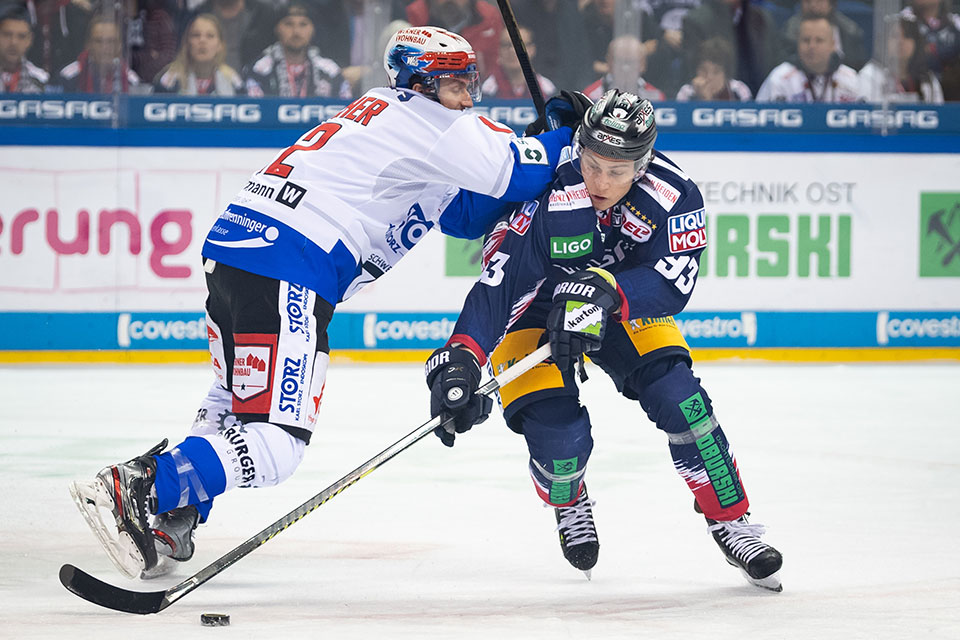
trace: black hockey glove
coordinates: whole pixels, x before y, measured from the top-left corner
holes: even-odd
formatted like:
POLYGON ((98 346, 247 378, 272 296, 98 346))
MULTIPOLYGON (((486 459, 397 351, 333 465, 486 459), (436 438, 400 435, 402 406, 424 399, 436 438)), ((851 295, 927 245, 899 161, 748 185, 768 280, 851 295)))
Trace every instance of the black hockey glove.
POLYGON ((492 398, 476 394, 481 376, 480 366, 473 354, 465 349, 453 347, 444 347, 434 351, 427 360, 425 367, 426 381, 431 390, 431 417, 441 416, 441 426, 436 427, 434 431, 446 447, 454 446, 455 434, 468 431, 473 425, 481 423, 486 420, 492 408, 492 398))
POLYGON ((546 102, 544 114, 540 116, 526 128, 525 135, 534 135, 566 126, 576 131, 583 119, 583 114, 593 106, 593 102, 585 95, 578 91, 569 91, 563 90, 559 95, 552 98, 546 102))
POLYGON ((604 270, 591 268, 574 274, 557 284, 553 296, 553 307, 548 315, 546 324, 552 357, 562 372, 568 371, 582 354, 598 350, 601 345, 609 318, 620 306, 620 298, 613 276, 604 270))

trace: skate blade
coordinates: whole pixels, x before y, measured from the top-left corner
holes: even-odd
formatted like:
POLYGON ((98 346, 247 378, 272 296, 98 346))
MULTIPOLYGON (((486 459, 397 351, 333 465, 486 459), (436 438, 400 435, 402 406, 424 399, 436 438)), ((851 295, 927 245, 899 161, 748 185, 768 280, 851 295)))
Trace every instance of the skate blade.
POLYGON ((782 586, 778 571, 765 578, 761 579, 756 579, 751 577, 745 572, 741 571, 750 583, 760 588, 770 591, 778 593, 782 592, 782 586))
POLYGON ((109 528, 104 521, 100 509, 113 509, 113 502, 100 480, 89 482, 76 481, 70 484, 69 490, 72 497, 87 524, 112 562, 122 574, 131 579, 136 579, 141 576, 145 564, 141 554, 129 534, 125 532, 117 531, 117 536, 113 537, 109 532, 117 530, 112 520, 109 528))
POLYGON ((141 572, 140 577, 143 580, 151 580, 166 576, 174 571, 179 563, 163 555, 158 553, 158 564, 152 568, 141 572))
POLYGON ((732 565, 737 567, 748 582, 757 587, 770 591, 778 593, 782 592, 782 586, 779 575, 779 571, 775 572, 766 578, 758 579, 752 577, 744 570, 736 565, 732 565))
POLYGON ((584 570, 583 572, 588 581, 592 581, 592 570, 584 570))

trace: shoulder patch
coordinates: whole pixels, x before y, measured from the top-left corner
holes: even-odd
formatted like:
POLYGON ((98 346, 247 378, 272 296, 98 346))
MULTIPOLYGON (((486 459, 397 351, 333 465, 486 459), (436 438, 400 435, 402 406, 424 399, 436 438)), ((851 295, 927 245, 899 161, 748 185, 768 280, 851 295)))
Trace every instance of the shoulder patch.
POLYGON ((519 235, 524 236, 531 225, 533 216, 539 205, 539 201, 531 201, 524 204, 520 209, 515 212, 510 221, 509 228, 519 235))
POLYGON ((679 253, 706 247, 707 241, 705 223, 705 209, 702 208, 696 211, 668 217, 668 237, 669 245, 671 253, 679 253))
POLYGON ((644 175, 639 184, 640 188, 651 196, 665 210, 669 212, 678 202, 681 192, 665 181, 648 173, 644 175))
POLYGON ((523 137, 521 138, 516 138, 510 142, 516 147, 519 155, 519 159, 522 164, 528 164, 549 165, 549 159, 545 148, 539 140, 533 137, 523 137))
POLYGON ((570 211, 593 206, 587 189, 584 182, 573 185, 565 186, 561 189, 554 189, 550 194, 548 204, 548 211, 570 211))

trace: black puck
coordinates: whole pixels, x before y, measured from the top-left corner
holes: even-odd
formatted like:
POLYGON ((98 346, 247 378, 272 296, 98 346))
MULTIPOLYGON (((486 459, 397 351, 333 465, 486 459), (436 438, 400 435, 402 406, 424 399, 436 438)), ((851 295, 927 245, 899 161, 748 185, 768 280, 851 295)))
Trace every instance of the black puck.
POLYGON ((201 620, 201 624, 205 626, 229 626, 230 622, 230 616, 226 614, 214 613, 203 613, 200 618, 201 620))

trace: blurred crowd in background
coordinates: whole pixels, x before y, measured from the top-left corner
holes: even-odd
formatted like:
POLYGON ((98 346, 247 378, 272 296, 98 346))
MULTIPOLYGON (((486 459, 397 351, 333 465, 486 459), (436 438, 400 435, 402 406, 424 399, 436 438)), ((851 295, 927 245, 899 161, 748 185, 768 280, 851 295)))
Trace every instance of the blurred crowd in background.
MULTIPOLYGON (((521 33, 545 96, 562 89, 581 90, 594 99, 613 86, 632 91, 653 101, 674 100, 847 103, 851 102, 938 103, 960 100, 960 17, 952 0, 511 0, 521 33)), ((387 81, 381 64, 387 40, 401 26, 435 25, 460 33, 475 47, 485 97, 526 99, 530 94, 495 0, 0 0, 0 93, 160 93, 188 95, 348 99, 387 81)))

